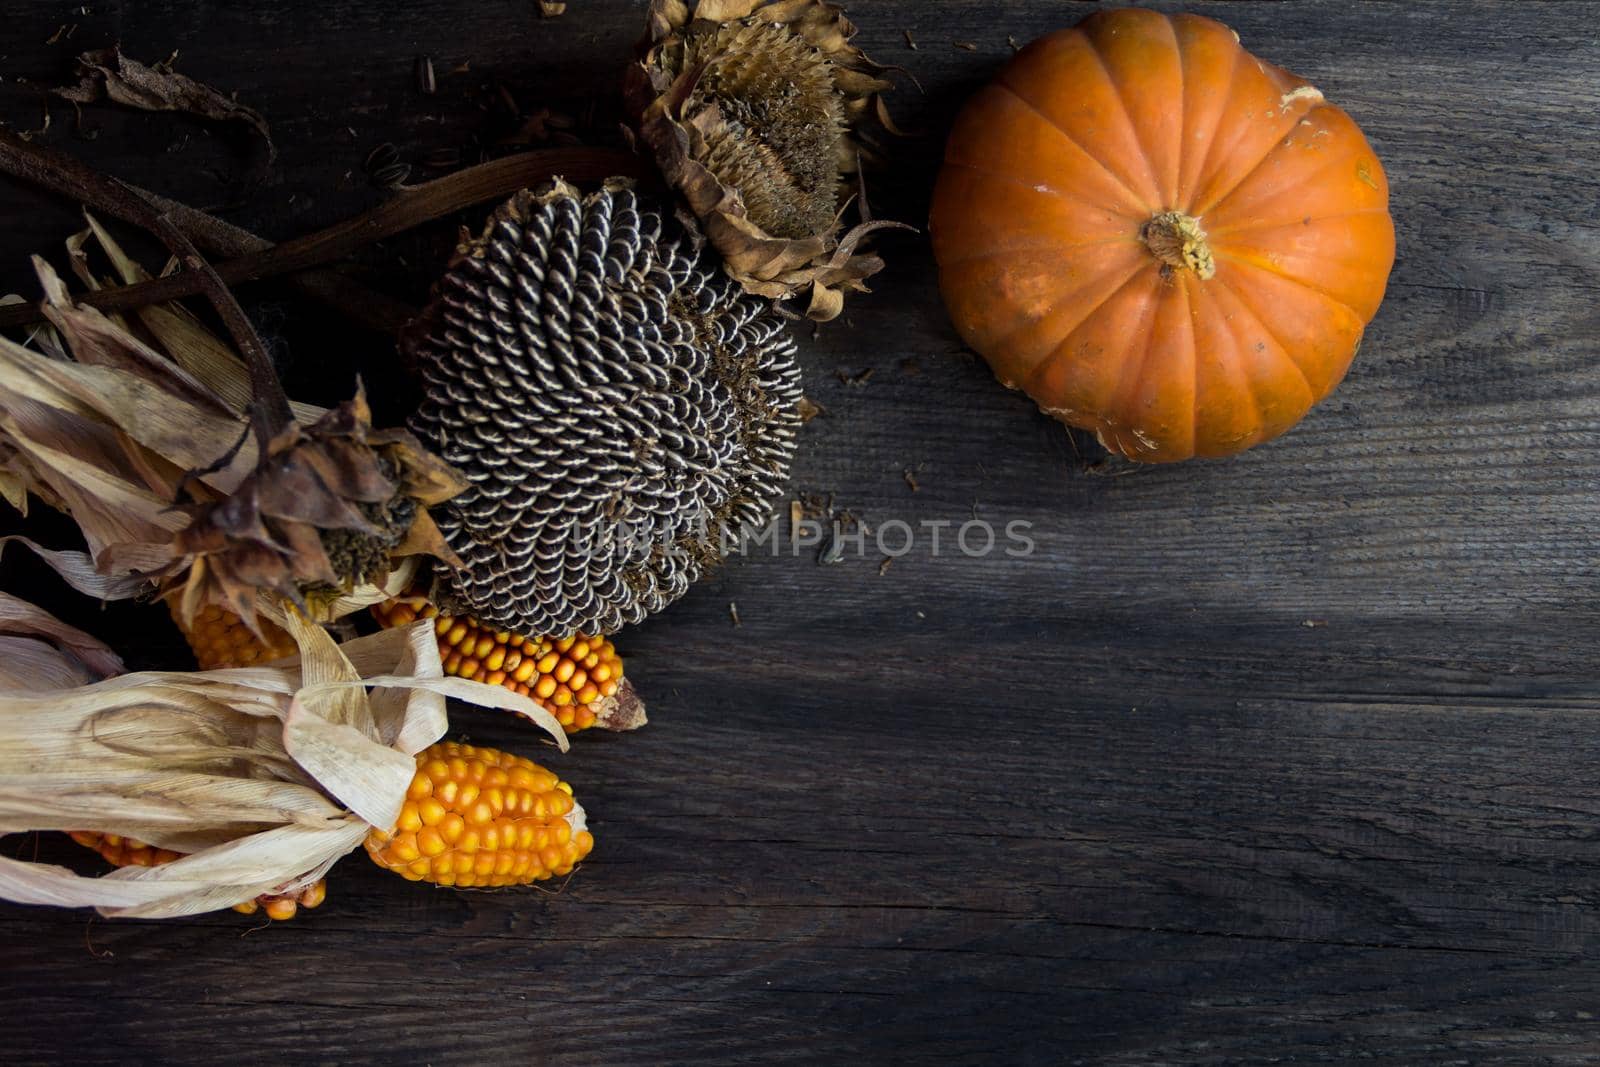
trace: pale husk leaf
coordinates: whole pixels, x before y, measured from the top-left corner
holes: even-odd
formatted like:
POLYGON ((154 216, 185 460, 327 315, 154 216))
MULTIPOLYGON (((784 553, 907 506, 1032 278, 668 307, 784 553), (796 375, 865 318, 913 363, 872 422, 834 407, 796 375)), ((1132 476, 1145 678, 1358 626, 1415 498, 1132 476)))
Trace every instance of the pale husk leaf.
POLYGON ((22 689, 46 690, 69 689, 88 684, 95 680, 83 664, 46 641, 24 636, 0 635, 0 687, 11 690, 22 689))
POLYGON ((97 572, 93 559, 87 553, 75 551, 52 551, 21 535, 0 536, 0 550, 8 543, 20 543, 38 556, 65 581, 79 592, 104 600, 126 599, 136 596, 148 587, 146 579, 132 575, 110 576, 97 572))
MULTIPOLYGON (((42 609, 8 593, 0 592, 0 634, 41 638, 48 644, 71 656, 83 667, 87 682, 119 674, 126 670, 123 661, 112 649, 91 635, 61 621, 42 609)), ((6 664, 9 668, 15 669, 15 664, 6 664)))
MULTIPOLYGON (((240 439, 241 419, 177 397, 149 380, 122 369, 50 359, 8 341, 0 347, 0 386, 43 404, 94 419, 118 429, 165 460, 183 469, 203 469, 240 439)), ((257 452, 255 441, 247 441, 228 465, 201 480, 223 492, 229 492, 254 468, 257 452)))

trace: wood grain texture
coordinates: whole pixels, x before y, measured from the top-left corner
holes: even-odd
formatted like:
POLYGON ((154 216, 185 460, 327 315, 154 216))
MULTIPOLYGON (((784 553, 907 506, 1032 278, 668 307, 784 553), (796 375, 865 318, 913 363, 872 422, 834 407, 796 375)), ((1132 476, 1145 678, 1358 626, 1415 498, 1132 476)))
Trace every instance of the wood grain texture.
MULTIPOLYGON (((320 911, 269 930, 230 914, 172 923, 88 921, 82 914, 0 907, 8 1059, 23 1062, 272 1060, 579 1063, 854 1062, 1584 1064, 1600 1055, 1600 832, 1596 536, 1600 483, 1600 40, 1584 3, 1329 3, 1185 5, 1231 23, 1250 49, 1308 78, 1360 121, 1389 170, 1400 251, 1388 298, 1346 383, 1296 430, 1235 460, 1146 469, 1098 464, 1099 452, 1001 388, 945 324, 923 238, 889 236, 877 291, 801 347, 809 393, 827 412, 806 428, 794 490, 826 495, 870 524, 1026 520, 1037 549, 1026 559, 930 552, 926 537, 882 574, 876 550, 822 566, 815 549, 736 560, 671 609, 618 640, 653 721, 635 736, 582 738, 556 764, 593 814, 596 854, 560 892, 430 893, 349 859, 320 911)), ((544 22, 524 0, 404 4, 272 0, 241 9, 173 0, 64 5, 20 0, 0 27, 0 119, 36 127, 39 86, 62 82, 71 53, 120 39, 130 56, 165 57, 268 115, 282 156, 265 184, 249 183, 250 146, 171 117, 85 112, 98 137, 78 141, 60 105, 49 138, 141 185, 207 207, 276 240, 331 223, 374 202, 360 167, 374 144, 391 140, 410 158, 491 138, 497 120, 479 87, 501 80, 526 108, 545 98, 604 132, 642 4, 584 0, 544 22), (416 94, 411 63, 426 52, 441 74, 437 97, 416 94), (76 20, 67 44, 42 42, 76 20)), ((854 11, 866 50, 921 80, 894 103, 909 137, 871 189, 875 213, 920 224, 949 118, 1020 42, 1072 21, 1094 4, 880 1, 854 11)), ((266 285, 244 291, 293 379, 339 393, 330 351, 401 405, 389 348, 266 285)), ((2 583, 125 645, 137 665, 171 661, 176 639, 148 609, 87 607, 8 554, 2 583)), ((53 248, 78 224, 70 208, 8 187, 0 204, 0 290, 27 288, 26 253, 53 248)), ((418 300, 451 237, 448 228, 387 243, 363 267, 388 292, 418 300)), ((466 711, 454 723, 472 739, 530 751, 530 734, 497 717, 466 711)), ((75 847, 57 839, 4 841, 8 853, 72 860, 75 847)))

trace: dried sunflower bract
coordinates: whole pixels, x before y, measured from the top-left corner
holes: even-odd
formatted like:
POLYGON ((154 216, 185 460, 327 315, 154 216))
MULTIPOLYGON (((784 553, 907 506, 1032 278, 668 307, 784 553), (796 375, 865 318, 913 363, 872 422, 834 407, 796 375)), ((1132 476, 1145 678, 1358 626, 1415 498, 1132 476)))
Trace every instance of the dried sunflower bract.
POLYGON ((701 0, 692 6, 680 0, 652 0, 642 59, 628 71, 627 97, 640 131, 668 182, 683 196, 710 242, 724 258, 728 273, 753 294, 779 299, 809 293, 808 316, 822 321, 838 316, 846 290, 865 291, 864 280, 882 268, 882 258, 859 250, 860 240, 873 229, 900 224, 866 221, 841 235, 843 217, 865 147, 860 133, 865 123, 884 114, 878 95, 892 87, 885 70, 849 42, 856 30, 837 7, 815 0, 701 0))

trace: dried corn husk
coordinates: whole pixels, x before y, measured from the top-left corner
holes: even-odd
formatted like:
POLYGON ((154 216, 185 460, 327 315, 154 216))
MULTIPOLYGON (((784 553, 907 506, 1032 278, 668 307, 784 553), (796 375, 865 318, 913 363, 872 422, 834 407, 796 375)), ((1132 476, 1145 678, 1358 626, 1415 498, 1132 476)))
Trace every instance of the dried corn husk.
POLYGON ((75 688, 123 672, 125 668, 119 656, 96 638, 62 622, 37 606, 0 591, 0 691, 43 691, 75 688))
MULTIPOLYGON (((0 491, 21 508, 29 493, 71 514, 84 533, 89 555, 58 554, 51 560, 77 588, 108 598, 136 595, 157 584, 177 595, 186 618, 206 603, 228 608, 253 625, 256 591, 273 590, 317 618, 330 618, 329 605, 348 593, 364 606, 405 585, 392 571, 396 561, 423 554, 456 562, 426 509, 464 488, 461 478, 400 429, 374 433, 362 394, 330 411, 307 405, 291 406, 297 419, 268 443, 264 461, 257 438, 247 432, 250 376, 238 356, 175 303, 136 313, 156 348, 131 331, 125 321, 74 302, 48 263, 35 258, 51 328, 23 344, 0 337, 0 491)), ((124 281, 140 281, 146 275, 91 218, 90 229, 68 241, 74 269, 93 289, 102 284, 86 264, 89 241, 97 242, 124 281)))
POLYGON ((849 43, 856 30, 837 7, 817 0, 652 0, 643 57, 628 73, 627 94, 642 139, 650 146, 666 179, 683 196, 710 242, 723 255, 728 273, 752 293, 777 299, 808 295, 808 316, 822 321, 839 315, 846 291, 866 291, 865 279, 883 268, 882 259, 859 248, 862 238, 872 230, 897 224, 866 219, 841 237, 843 218, 864 149, 862 126, 885 115, 879 95, 893 86, 880 66, 849 43))
POLYGON ((415 770, 413 755, 444 735, 446 696, 523 713, 567 747, 560 725, 532 700, 501 688, 443 676, 435 637, 428 622, 336 645, 325 629, 266 606, 263 611, 293 634, 301 656, 269 667, 201 672, 147 672, 121 676, 67 691, 10 692, 0 697, 0 835, 39 830, 85 830, 116 834, 187 854, 159 867, 130 867, 88 878, 60 867, 0 857, 0 897, 21 903, 95 907, 106 916, 171 917, 231 907, 266 893, 292 893, 314 882, 374 829, 392 830, 415 770))

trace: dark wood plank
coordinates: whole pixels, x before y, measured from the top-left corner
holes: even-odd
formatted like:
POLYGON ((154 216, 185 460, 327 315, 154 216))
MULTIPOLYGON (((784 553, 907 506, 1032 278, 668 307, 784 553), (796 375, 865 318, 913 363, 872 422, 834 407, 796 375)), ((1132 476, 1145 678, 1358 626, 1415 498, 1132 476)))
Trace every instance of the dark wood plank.
MULTIPOLYGON (((878 291, 803 346, 808 390, 827 412, 809 425, 794 484, 876 524, 1026 520, 1038 549, 1025 559, 929 552, 927 538, 882 574, 876 550, 821 566, 815 550, 734 561, 678 605, 621 639, 654 721, 637 736, 582 738, 559 763, 594 816, 596 855, 560 893, 427 893, 352 858, 339 868, 323 910, 269 930, 227 914, 179 923, 104 923, 73 914, 1 907, 12 1054, 20 1061, 211 1060, 221 1047, 261 1059, 699 1063, 818 1060, 1045 1063, 1591 1063, 1599 1046, 1595 703, 1600 451, 1600 48, 1573 3, 1330 3, 1191 5, 1234 24, 1250 48, 1310 78, 1363 123, 1390 171, 1401 250, 1389 295, 1347 383, 1288 437, 1234 460, 1161 469, 1095 466, 1098 452, 999 387, 945 325, 922 238, 895 238, 878 291)), ((283 157, 266 185, 250 185, 244 145, 167 117, 91 113, 101 135, 78 142, 61 107, 51 139, 121 174, 281 238, 337 220, 374 201, 360 162, 385 139, 412 156, 491 135, 478 86, 502 80, 524 104, 601 99, 589 124, 602 131, 641 5, 593 1, 545 22, 522 0, 452 5, 275 1, 235 12, 170 0, 102 3, 84 17, 26 0, 0 25, 0 118, 34 127, 34 98, 12 79, 59 82, 70 53, 119 38, 132 56, 164 57, 269 114, 283 157), (424 51, 444 73, 439 97, 415 95, 410 63, 424 51), (81 25, 68 46, 41 43, 74 19, 81 25)), ((896 117, 916 131, 872 188, 877 213, 919 223, 950 114, 1020 41, 1070 21, 1093 5, 880 2, 855 12, 869 51, 911 69, 926 89, 897 100, 896 117)), ((382 386, 395 379, 387 348, 266 286, 245 293, 302 381, 335 349, 382 386)), ((56 248, 76 217, 59 203, 6 189, 0 289, 27 286, 25 253, 56 248)), ((8 556, 0 575, 157 662, 174 648, 135 608, 99 616, 8 556)), ((390 243, 366 267, 390 291, 416 299, 450 236, 447 229, 390 243)), ((456 729, 494 745, 530 747, 514 723, 467 711, 456 729)), ((69 843, 11 839, 3 847, 68 860, 69 843)))

